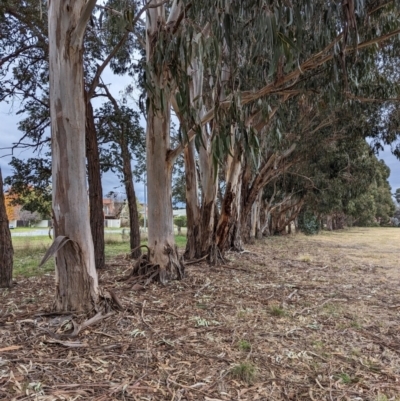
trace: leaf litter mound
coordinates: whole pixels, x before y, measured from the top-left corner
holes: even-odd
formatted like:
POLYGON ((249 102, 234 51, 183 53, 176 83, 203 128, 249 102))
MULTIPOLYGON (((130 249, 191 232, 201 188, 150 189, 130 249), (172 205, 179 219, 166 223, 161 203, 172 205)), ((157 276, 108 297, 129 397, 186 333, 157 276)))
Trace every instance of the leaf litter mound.
POLYGON ((0 290, 0 400, 182 400, 226 401, 231 400, 361 400, 381 401, 400 400, 400 280, 392 261, 375 264, 368 259, 356 258, 354 252, 364 252, 363 246, 354 246, 350 255, 349 244, 323 241, 324 237, 291 236, 267 239, 248 247, 245 253, 228 253, 226 265, 211 268, 204 263, 188 266, 185 280, 170 283, 165 287, 155 284, 144 287, 138 283, 123 281, 131 266, 123 256, 114 260, 100 274, 100 286, 114 291, 125 309, 82 329, 77 337, 69 338, 64 334, 72 331, 76 322, 86 322, 86 316, 52 315, 48 307, 52 303, 54 278, 50 275, 17 280, 17 285, 11 290, 0 290))

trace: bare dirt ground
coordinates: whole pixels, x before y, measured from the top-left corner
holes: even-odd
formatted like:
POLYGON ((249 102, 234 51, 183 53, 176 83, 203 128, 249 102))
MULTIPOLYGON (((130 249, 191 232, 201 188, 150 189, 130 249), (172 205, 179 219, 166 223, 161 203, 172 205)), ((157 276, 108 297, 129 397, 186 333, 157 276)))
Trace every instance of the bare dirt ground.
POLYGON ((48 313, 52 298, 54 278, 50 275, 17 280, 17 284, 11 291, 0 290, 0 400, 182 400, 216 401, 221 400, 366 400, 377 401, 400 400, 400 228, 357 229, 308 237, 302 235, 269 238, 248 247, 248 252, 241 254, 228 253, 229 262, 222 267, 211 268, 204 264, 188 266, 186 279, 163 287, 153 284, 144 289, 139 285, 118 280, 128 273, 129 263, 122 257, 113 261, 101 275, 101 285, 116 292, 125 309, 84 330, 76 339, 65 339, 59 335, 71 328, 71 320, 84 321, 84 316, 54 316, 48 313))

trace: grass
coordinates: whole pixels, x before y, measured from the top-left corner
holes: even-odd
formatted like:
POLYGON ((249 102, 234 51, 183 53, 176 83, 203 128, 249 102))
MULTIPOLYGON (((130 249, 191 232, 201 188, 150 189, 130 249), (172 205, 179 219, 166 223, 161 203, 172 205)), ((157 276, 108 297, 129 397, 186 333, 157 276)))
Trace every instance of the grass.
POLYGON ((323 231, 318 235, 307 240, 308 243, 313 243, 324 246, 328 246, 332 248, 336 247, 337 255, 344 251, 347 257, 357 264, 375 263, 387 267, 397 266, 398 262, 398 242, 400 238, 400 229, 396 228, 369 227, 367 228, 358 227, 331 232, 327 231, 323 231), (384 264, 381 263, 384 259, 384 264))
MULTIPOLYGON (((45 265, 40 268, 38 266, 46 251, 50 247, 52 240, 46 236, 13 236, 12 241, 14 249, 14 264, 13 273, 14 277, 22 276, 26 277, 39 276, 43 274, 49 273, 54 271, 54 260, 50 259, 45 265)), ((105 257, 107 262, 120 255, 128 254, 130 250, 129 241, 129 236, 123 239, 120 233, 105 233, 105 257)), ((186 244, 186 236, 175 236, 176 245, 182 249, 186 244)), ((147 238, 142 241, 142 244, 147 244, 147 238)))
POLYGON ((251 384, 254 380, 256 375, 256 369, 254 365, 249 362, 241 362, 233 367, 230 372, 232 377, 240 380, 247 383, 247 384, 251 384))
POLYGON ((313 259, 310 255, 306 254, 302 255, 299 255, 299 259, 300 261, 308 263, 313 261, 313 259))
POLYGON ((342 373, 338 375, 338 377, 341 381, 342 383, 347 385, 350 384, 359 382, 359 378, 355 377, 351 377, 349 374, 345 373, 342 373))
POLYGON ((41 230, 48 231, 49 228, 47 227, 16 227, 13 229, 11 229, 11 234, 25 232, 29 232, 41 230))
POLYGON ((249 342, 246 340, 241 340, 238 342, 238 346, 241 351, 249 351, 251 350, 251 346, 250 342, 249 342))
POLYGON ((285 316, 286 312, 281 308, 278 306, 271 306, 269 310, 270 314, 275 317, 281 317, 285 316))

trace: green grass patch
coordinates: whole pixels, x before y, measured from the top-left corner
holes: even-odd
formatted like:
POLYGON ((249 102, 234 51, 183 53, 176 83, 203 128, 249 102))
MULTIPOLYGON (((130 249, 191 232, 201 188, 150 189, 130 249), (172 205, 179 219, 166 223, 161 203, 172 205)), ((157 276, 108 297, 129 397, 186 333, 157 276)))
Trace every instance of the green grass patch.
POLYGON ((249 342, 246 340, 241 340, 238 342, 238 346, 241 351, 249 351, 251 350, 251 346, 250 342, 249 342))
POLYGON ((186 247, 186 241, 187 243, 186 235, 176 235, 175 238, 176 245, 180 248, 182 248, 186 247))
POLYGON ((281 307, 277 306, 271 306, 269 310, 269 312, 272 316, 277 317, 282 317, 286 315, 286 312, 281 307))
POLYGON ((17 227, 13 229, 11 229, 11 234, 19 233, 24 232, 28 232, 41 231, 43 230, 48 231, 49 228, 47 227, 17 227))
POLYGON ((341 381, 344 384, 350 384, 359 382, 359 378, 355 377, 352 377, 346 373, 342 373, 337 376, 341 381))
MULTIPOLYGON (((50 247, 52 240, 46 236, 13 236, 12 240, 14 251, 14 260, 13 277, 21 276, 26 277, 39 276, 43 274, 49 273, 54 271, 54 259, 50 259, 45 265, 40 268, 38 266, 46 251, 50 247)), ((118 256, 130 253, 129 236, 124 237, 119 233, 105 233, 105 257, 107 262, 118 256)), ((180 248, 184 248, 186 244, 186 236, 175 236, 176 245, 180 248)), ((147 239, 143 239, 142 244, 147 244, 147 239)))
POLYGON ((251 384, 254 380, 256 375, 256 369, 254 365, 249 362, 243 362, 237 365, 236 365, 232 368, 230 372, 232 377, 240 380, 247 383, 247 384, 251 384))

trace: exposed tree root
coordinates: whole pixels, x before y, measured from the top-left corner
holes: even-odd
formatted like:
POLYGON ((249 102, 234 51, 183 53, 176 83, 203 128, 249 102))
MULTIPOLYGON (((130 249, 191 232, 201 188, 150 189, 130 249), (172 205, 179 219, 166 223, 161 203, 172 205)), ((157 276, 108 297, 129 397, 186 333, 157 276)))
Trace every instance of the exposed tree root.
POLYGON ((208 259, 207 259, 210 265, 214 266, 227 263, 226 262, 226 258, 225 260, 224 256, 221 251, 216 244, 212 244, 214 245, 211 245, 208 257, 208 259))
POLYGON ((41 330, 45 331, 49 336, 57 340, 69 339, 78 337, 81 332, 88 327, 93 325, 111 316, 116 313, 113 311, 102 315, 102 312, 98 312, 96 315, 80 324, 79 324, 72 319, 70 321, 66 320, 62 321, 62 326, 65 326, 69 321, 72 325, 72 331, 68 332, 56 333, 52 331, 45 328, 41 328, 41 330))
POLYGON ((61 319, 61 326, 57 333, 45 328, 40 329, 47 333, 51 337, 56 340, 61 340, 75 338, 86 328, 95 324, 110 316, 114 315, 118 311, 122 311, 124 308, 116 294, 111 290, 104 290, 99 297, 100 301, 94 307, 94 309, 97 313, 92 317, 80 324, 79 324, 72 318, 73 312, 55 312, 40 314, 40 316, 56 316, 70 314, 71 318, 61 319), (62 329, 68 322, 72 324, 72 330, 63 331, 62 329))
POLYGON ((194 260, 190 260, 184 263, 185 267, 186 266, 199 263, 200 262, 206 260, 209 256, 209 254, 206 255, 198 259, 194 260))
POLYGON ((171 280, 180 280, 184 278, 184 272, 185 266, 178 254, 177 247, 166 246, 164 252, 168 257, 168 262, 166 266, 161 266, 159 264, 152 262, 151 251, 149 247, 145 245, 140 246, 147 248, 147 253, 142 255, 136 262, 133 267, 132 271, 128 278, 129 281, 142 282, 146 285, 152 282, 158 282, 165 284, 171 280))

